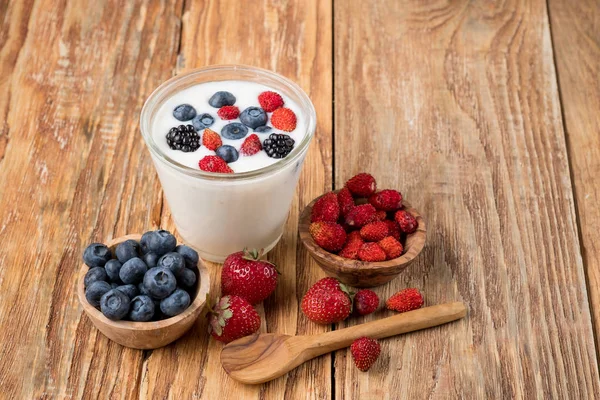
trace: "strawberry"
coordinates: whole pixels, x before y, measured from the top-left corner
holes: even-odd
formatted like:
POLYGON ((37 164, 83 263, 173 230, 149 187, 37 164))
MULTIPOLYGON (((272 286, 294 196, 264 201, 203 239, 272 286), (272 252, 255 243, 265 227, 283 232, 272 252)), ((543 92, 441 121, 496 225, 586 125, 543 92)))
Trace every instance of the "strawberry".
POLYGON ((373 312, 378 308, 379 304, 379 299, 377 295, 374 291, 366 289, 362 289, 357 292, 354 298, 354 308, 356 312, 360 315, 365 315, 369 314, 373 312))
POLYGON ((368 242, 375 242, 379 241, 388 236, 388 228, 386 223, 382 221, 376 221, 368 224, 364 226, 360 229, 360 234, 363 239, 368 242))
POLYGON ((409 234, 415 232, 418 226, 418 223, 414 216, 405 210, 400 210, 395 213, 395 220, 398 224, 402 232, 409 234))
POLYGON ((345 218, 345 222, 349 225, 354 227, 359 228, 375 220, 376 218, 376 210, 372 205, 368 204, 364 204, 353 207, 347 214, 345 218))
POLYGON ((400 227, 399 227, 398 223, 392 220, 387 220, 383 221, 385 222, 388 228, 388 235, 393 237, 397 240, 400 241, 401 237, 400 227))
POLYGON ((312 223, 309 227, 309 232, 316 243, 318 245, 327 251, 334 252, 341 250, 346 240, 346 233, 341 225, 331 222, 320 221, 312 223))
POLYGON ((380 346, 377 340, 366 337, 361 337, 353 342, 350 347, 351 353, 355 364, 359 370, 366 372, 376 361, 380 353, 380 346))
POLYGON ((204 171, 210 172, 223 173, 232 173, 234 172, 227 164, 224 160, 217 156, 208 155, 210 156, 206 156, 199 161, 199 168, 204 171))
POLYGON ((242 144, 239 151, 242 155, 246 156, 250 156, 255 154, 262 150, 262 146, 261 142, 259 138, 256 134, 252 134, 246 138, 242 144))
POLYGON ((382 221, 386 220, 387 218, 387 214, 386 212, 382 210, 378 210, 375 215, 377 220, 382 221))
POLYGON ((306 317, 317 323, 324 324, 330 324, 339 322, 347 318, 350 314, 352 310, 352 301, 347 287, 334 278, 324 278, 314 284, 307 292, 304 296, 301 303, 301 308, 306 317))
POLYGON ((338 220, 340 213, 340 208, 338 202, 337 195, 333 192, 329 192, 318 199, 313 206, 311 216, 311 222, 323 221, 334 222, 338 220))
POLYGON ((364 242, 361 236, 359 231, 352 231, 347 235, 347 239, 342 250, 338 254, 339 256, 350 259, 358 259, 358 252, 360 248, 364 242))
POLYGON ((339 191, 337 195, 341 215, 344 216, 355 206, 353 198, 351 192, 345 187, 339 191))
POLYGON ((228 295, 217 299, 214 309, 207 302, 206 306, 209 312, 209 332, 216 340, 227 343, 242 337, 255 333, 260 327, 261 320, 259 315, 249 302, 241 297, 233 295, 228 295))
POLYGON ((297 121, 296 116, 291 109, 282 107, 275 110, 271 117, 271 123, 275 128, 286 132, 290 132, 294 130, 296 126, 297 121))
POLYGON ((391 236, 388 236, 378 242, 378 245, 383 249, 386 254, 388 260, 393 259, 398 257, 402 254, 403 250, 403 246, 398 240, 391 236))
POLYGON ((227 105, 222 107, 217 111, 218 116, 223 120, 232 120, 238 118, 238 117, 240 113, 239 108, 236 106, 231 105, 227 105))
POLYGON ((220 135, 209 128, 205 128, 203 132, 202 140, 202 144, 210 150, 214 151, 222 145, 222 141, 220 135))
POLYGON ((284 104, 283 98, 278 93, 271 91, 266 91, 261 93, 258 97, 258 101, 261 107, 267 112, 272 112, 279 108, 283 106, 284 104))
POLYGON ((278 277, 278 273, 274 265, 267 261, 261 261, 262 251, 244 249, 243 251, 237 252, 230 255, 226 258, 221 271, 221 289, 222 295, 236 295, 245 299, 253 305, 262 301, 274 292, 277 285, 278 277))
POLYGON ((415 288, 408 288, 398 292, 393 295, 386 301, 386 305, 387 309, 397 311, 401 313, 421 308, 423 306, 424 302, 423 298, 420 292, 415 288))
POLYGON ((401 193, 395 190, 386 189, 369 196, 368 202, 378 210, 389 211, 393 211, 398 209, 402 207, 402 197, 401 193))
POLYGON ((364 243, 361 247, 358 252, 358 258, 363 261, 369 262, 373 262, 382 261, 386 260, 386 255, 383 249, 376 243, 368 242, 369 243, 364 243))
POLYGON ((346 186, 352 194, 356 197, 368 197, 373 194, 376 190, 376 182, 373 176, 369 174, 365 173, 359 173, 350 179, 346 182, 346 186))

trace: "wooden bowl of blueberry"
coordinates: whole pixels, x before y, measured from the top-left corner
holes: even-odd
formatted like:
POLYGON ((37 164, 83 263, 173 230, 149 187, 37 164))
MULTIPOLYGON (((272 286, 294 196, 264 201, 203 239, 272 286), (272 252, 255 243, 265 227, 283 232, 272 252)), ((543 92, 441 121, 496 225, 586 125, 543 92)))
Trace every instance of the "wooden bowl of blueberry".
POLYGON ((109 244, 92 243, 85 250, 77 288, 79 300, 91 321, 104 335, 123 346, 139 349, 154 349, 167 345, 182 336, 193 324, 202 311, 210 285, 208 272, 197 252, 190 247, 177 243, 176 238, 166 230, 148 231, 142 235, 128 235, 112 240, 109 244))

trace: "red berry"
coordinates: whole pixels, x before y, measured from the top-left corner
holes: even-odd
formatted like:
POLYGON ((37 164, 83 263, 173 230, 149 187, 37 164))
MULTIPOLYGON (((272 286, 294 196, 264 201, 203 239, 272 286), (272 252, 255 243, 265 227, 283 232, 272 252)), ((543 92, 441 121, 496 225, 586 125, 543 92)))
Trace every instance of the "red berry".
POLYGON ((378 242, 379 246, 383 249, 386 254, 388 260, 393 259, 398 257, 402 254, 403 250, 403 246, 398 240, 391 236, 388 236, 378 242))
POLYGON ((418 223, 414 216, 405 210, 398 210, 395 215, 395 219, 399 226, 401 231, 408 234, 412 233, 416 231, 418 226, 418 223))
POLYGON ((388 236, 388 231, 387 224, 382 221, 376 221, 368 224, 364 226, 360 229, 360 234, 362 238, 366 241, 371 242, 377 242, 388 236))
POLYGON ((393 237, 397 240, 400 241, 401 237, 401 232, 398 223, 392 220, 386 220, 382 222, 385 222, 388 228, 388 235, 393 237))
POLYGON ((232 173, 234 172, 227 164, 224 160, 217 156, 210 155, 205 157, 199 161, 199 168, 204 171, 210 172, 221 173, 232 173))
POLYGON ((217 111, 218 116, 223 120, 230 120, 238 118, 238 117, 240 113, 239 108, 236 106, 231 105, 227 105, 222 107, 217 111))
POLYGON ((376 219, 380 221, 383 221, 387 219, 387 214, 386 212, 382 210, 378 210, 376 213, 376 219))
POLYGON ((221 138, 218 133, 215 132, 208 128, 206 128, 203 132, 202 140, 202 144, 207 148, 210 150, 215 151, 218 147, 222 146, 222 142, 221 138))
POLYGON ((340 208, 338 202, 337 196, 333 191, 322 196, 317 200, 313 206, 311 216, 311 222, 324 221, 333 222, 337 221, 340 215, 340 208))
POLYGON ((346 242, 343 248, 338 254, 339 256, 350 259, 358 259, 358 252, 364 242, 360 236, 359 231, 354 231, 349 234, 346 242), (351 234, 358 234, 358 239, 354 240, 350 239, 351 234))
POLYGON ((240 148, 240 153, 245 156, 250 156, 255 154, 262 150, 262 146, 261 142, 259 138, 256 134, 252 134, 246 138, 242 144, 240 148))
POLYGON ((359 173, 350 179, 346 182, 346 186, 354 196, 359 197, 368 197, 374 193, 375 193, 377 187, 375 179, 372 175, 365 173, 359 173))
POLYGON ((377 340, 366 337, 361 337, 353 342, 350 347, 351 353, 355 364, 359 370, 366 372, 376 361, 380 353, 380 346, 377 340))
POLYGON ((228 343, 239 338, 255 333, 260 327, 260 316, 248 301, 238 296, 232 295, 230 296, 224 296, 217 300, 214 309, 209 308, 210 312, 209 317, 209 332, 215 339, 225 343, 228 343))
POLYGON ((340 209, 340 215, 344 216, 355 206, 353 198, 351 192, 345 187, 339 191, 337 195, 340 209))
POLYGON ((424 302, 423 298, 420 292, 415 288, 408 288, 398 292, 390 297, 386 302, 386 306, 388 309, 400 312, 405 312, 421 308, 423 306, 424 302))
POLYGON ((262 301, 275 291, 278 279, 278 274, 275 266, 267 261, 260 261, 262 254, 256 250, 246 250, 229 255, 224 262, 221 272, 221 289, 222 295, 236 295, 242 297, 252 304, 256 304, 262 301))
POLYGON ((393 211, 398 209, 402 207, 402 197, 401 193, 395 190, 386 189, 372 195, 368 198, 369 203, 373 205, 377 210, 389 211, 393 211))
POLYGON ((375 220, 376 218, 376 210, 372 205, 368 204, 364 204, 357 206, 353 207, 347 214, 345 218, 345 222, 349 225, 354 227, 359 228, 375 220))
POLYGON ((371 242, 367 242, 362 245, 358 252, 358 256, 360 260, 368 262, 375 262, 382 261, 386 260, 386 255, 383 249, 376 243, 371 242))
POLYGON ((275 110, 271 117, 271 123, 275 128, 286 132, 290 132, 294 130, 296 126, 297 121, 296 116, 293 111, 287 108, 282 107, 275 110))
POLYGON ((317 245, 330 252, 336 252, 341 250, 346 240, 346 233, 340 224, 329 222, 320 221, 312 223, 309 227, 309 232, 317 245))
POLYGON ((279 108, 283 106, 284 104, 283 98, 278 93, 271 91, 265 91, 258 96, 258 100, 261 107, 267 112, 272 112, 279 108))
POLYGON ((307 292, 303 298, 301 304, 301 308, 304 314, 312 321, 322 324, 329 324, 339 322, 347 318, 351 312, 352 304, 348 289, 335 278, 324 278, 313 285, 307 292))
POLYGON ((379 299, 377 295, 374 291, 366 289, 362 289, 357 292, 354 298, 354 308, 359 315, 365 315, 369 314, 373 312, 378 308, 379 304, 379 299))

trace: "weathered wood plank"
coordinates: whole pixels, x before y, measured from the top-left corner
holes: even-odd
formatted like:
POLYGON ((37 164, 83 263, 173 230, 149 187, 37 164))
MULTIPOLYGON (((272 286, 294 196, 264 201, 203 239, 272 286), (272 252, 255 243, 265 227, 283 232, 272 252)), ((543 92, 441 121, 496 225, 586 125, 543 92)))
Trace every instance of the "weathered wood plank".
POLYGON ((335 2, 335 186, 362 169, 376 174, 382 187, 399 187, 414 206, 421 210, 428 223, 428 243, 422 255, 401 277, 376 291, 385 298, 400 288, 415 286, 424 290, 427 305, 456 299, 468 303, 469 317, 458 323, 384 341, 381 359, 369 373, 358 373, 347 352, 337 352, 336 367, 336 399, 409 398, 596 398, 600 395, 598 373, 584 274, 579 244, 545 1, 470 2, 420 1, 335 2))
POLYGON ((131 2, 105 1, 36 1, 29 16, 30 3, 11 1, 2 20, 0 106, 2 120, 0 168, 0 304, 0 341, 3 347, 0 359, 0 389, 5 398, 133 398, 138 396, 138 383, 143 363, 143 352, 124 348, 111 342, 99 333, 84 316, 75 296, 75 282, 83 248, 92 240, 103 240, 130 232, 140 232, 158 223, 160 218, 160 188, 138 130, 139 113, 146 93, 170 75, 175 65, 179 37, 181 2, 153 2, 140 0, 131 2))
MULTIPOLYGON (((257 66, 273 70, 297 82, 308 94, 314 102, 318 116, 317 132, 308 154, 300 180, 298 191, 281 242, 269 255, 269 259, 280 267, 280 282, 276 293, 259 308, 263 321, 262 331, 296 334, 319 332, 327 329, 308 322, 298 310, 299 301, 309 285, 324 274, 308 256, 297 239, 297 223, 301 208, 318 195, 331 187, 332 121, 331 46, 331 1, 264 1, 252 4, 232 0, 226 1, 187 2, 183 20, 183 32, 179 64, 181 70, 195 68, 212 64, 237 63, 257 66)), ((166 398, 246 399, 303 398, 323 399, 331 397, 331 356, 319 358, 283 377, 264 385, 254 386, 242 385, 229 378, 220 367, 220 350, 222 345, 207 336, 205 321, 199 321, 194 329, 177 343, 152 352, 143 366, 141 396, 147 398, 166 398)), ((213 297, 220 291, 220 265, 208 263, 211 273, 213 297)), ((172 227, 166 202, 162 225, 172 227)))
POLYGON ((590 0, 574 2, 565 2, 552 0, 548 2, 552 37, 567 140, 581 236, 583 261, 587 272, 589 292, 596 335, 596 347, 600 345, 597 335, 600 325, 600 183, 600 116, 600 87, 597 80, 600 74, 600 3, 590 0))

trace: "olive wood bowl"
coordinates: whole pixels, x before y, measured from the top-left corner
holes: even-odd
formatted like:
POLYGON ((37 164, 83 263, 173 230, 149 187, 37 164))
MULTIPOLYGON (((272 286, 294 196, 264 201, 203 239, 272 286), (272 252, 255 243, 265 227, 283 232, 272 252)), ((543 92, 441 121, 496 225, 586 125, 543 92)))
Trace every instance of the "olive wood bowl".
MULTIPOLYGON (((201 258, 198 263, 199 281, 196 285, 196 292, 189 307, 180 314, 170 318, 158 321, 141 322, 125 321, 114 321, 107 318, 97 309, 90 304, 85 297, 84 280, 85 275, 90 268, 83 263, 80 269, 77 290, 79 301, 88 317, 96 327, 100 331, 110 339, 126 347, 141 349, 155 349, 166 345, 176 340, 189 330, 201 312, 205 304, 206 296, 210 287, 210 280, 208 271, 201 258)), ((116 245, 131 238, 139 242, 141 235, 137 234, 131 234, 114 239, 106 245, 114 252, 116 245)))
POLYGON ((423 249, 426 238, 426 228, 425 221, 417 210, 411 207, 409 203, 403 201, 403 208, 413 215, 418 223, 418 229, 413 233, 407 235, 404 245, 404 252, 400 257, 380 262, 367 262, 345 258, 325 250, 315 243, 308 230, 311 223, 310 219, 313 206, 321 196, 314 199, 302 212, 299 222, 299 235, 302 242, 312 257, 327 274, 338 279, 343 283, 356 287, 372 287, 381 285, 390 281, 400 274, 419 254, 423 249))

